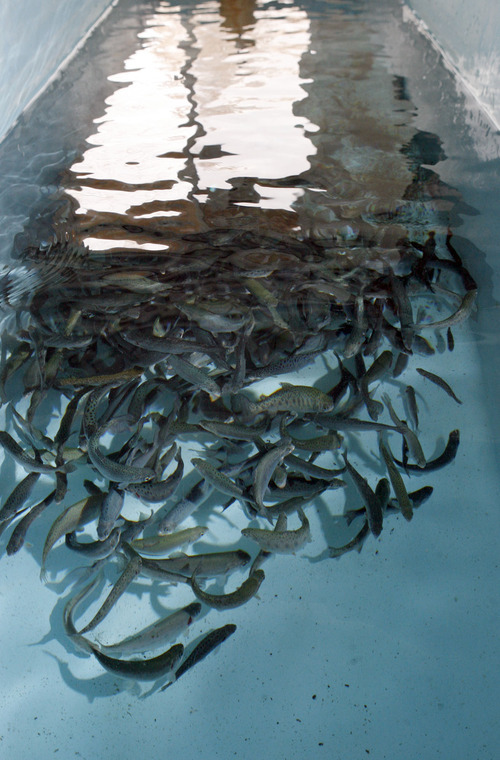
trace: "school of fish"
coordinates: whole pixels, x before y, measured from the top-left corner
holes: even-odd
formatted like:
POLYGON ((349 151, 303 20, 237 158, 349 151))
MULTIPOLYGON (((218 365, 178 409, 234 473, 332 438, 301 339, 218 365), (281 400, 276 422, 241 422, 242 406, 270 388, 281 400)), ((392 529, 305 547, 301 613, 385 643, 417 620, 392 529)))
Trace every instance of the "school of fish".
MULTIPOLYGON (((236 632, 226 613, 267 592, 263 564, 273 553, 298 554, 311 538, 310 509, 320 509, 328 519, 342 514, 347 526, 358 516, 357 531, 346 544, 328 547, 327 558, 335 558, 380 536, 389 514, 400 513, 407 520, 432 491, 431 485, 408 491, 410 473, 428 473, 453 462, 459 443, 459 430, 443 431, 449 441, 438 456, 428 460, 419 440, 418 396, 426 391, 404 383, 407 362, 423 363, 436 349, 437 336, 444 334, 448 351, 453 350, 453 331, 473 310, 478 288, 452 245, 451 235, 439 239, 430 231, 422 244, 407 238, 389 252, 355 241, 300 240, 237 229, 216 229, 186 237, 184 251, 170 254, 124 251, 104 255, 67 242, 54 243, 49 249, 26 248, 22 263, 38 273, 38 281, 6 327, 0 390, 8 430, 0 431, 0 446, 26 474, 0 505, 0 526, 8 556, 20 551, 33 523, 51 511, 45 543, 39 547, 42 580, 50 579, 53 548, 63 541, 68 560, 75 552, 86 566, 65 603, 63 624, 69 641, 115 676, 169 686, 236 632), (136 632, 102 643, 98 625, 140 577, 161 584, 185 584, 192 601, 136 632), (248 522, 235 545, 187 554, 180 550, 201 540, 222 510, 229 521, 234 510, 248 522), (378 457, 385 474, 381 479, 362 469, 348 443, 353 435, 360 443, 367 431, 378 435, 378 457), (208 608, 220 611, 221 623, 186 652, 178 639, 208 608), (85 606, 100 587, 101 605, 89 621, 85 606), (206 584, 226 577, 231 591, 214 593, 206 584), (347 485, 359 495, 353 504, 343 505, 347 485), (102 590, 102 569, 107 569, 115 580, 102 590), (307 381, 312 363, 320 377, 313 385, 307 381), (254 387, 264 380, 271 391, 261 394, 254 387), (46 492, 40 501, 32 495, 43 486, 46 492)), ((443 403, 461 403, 445 380, 419 367, 422 383, 436 383, 443 392, 443 403)))

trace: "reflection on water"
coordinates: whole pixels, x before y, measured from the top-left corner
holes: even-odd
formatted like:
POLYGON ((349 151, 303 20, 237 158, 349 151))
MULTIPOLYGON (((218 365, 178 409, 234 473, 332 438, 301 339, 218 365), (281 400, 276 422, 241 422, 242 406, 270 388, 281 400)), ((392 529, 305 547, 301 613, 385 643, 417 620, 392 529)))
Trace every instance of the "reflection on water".
POLYGON ((453 357, 454 331, 473 310, 477 286, 455 251, 448 225, 459 198, 429 167, 444 159, 439 138, 412 127, 413 108, 403 80, 389 70, 378 21, 356 5, 330 4, 328 15, 307 13, 297 4, 204 3, 177 8, 161 3, 145 19, 136 49, 107 80, 114 84, 81 154, 68 150, 58 179, 16 242, 17 268, 3 278, 3 299, 6 312, 6 354, 0 381, 7 425, 1 436, 6 462, 16 461, 27 473, 0 508, 8 555, 19 551, 32 524, 56 503, 43 549, 42 576, 52 577, 53 546, 64 536, 67 548, 58 570, 66 570, 86 557, 85 583, 69 593, 63 624, 71 640, 114 674, 164 683, 166 674, 181 675, 234 633, 239 613, 227 613, 266 591, 264 564, 272 554, 291 553, 326 562, 379 537, 393 512, 411 521, 415 509, 431 496, 434 471, 452 463, 460 440, 451 416, 447 429, 428 428, 420 403, 431 383, 451 410, 458 401, 446 380, 420 366, 439 351, 453 357), (168 587, 175 616, 129 640, 136 627, 134 588, 147 586, 152 605, 160 582, 168 587), (226 614, 199 645, 172 645, 181 630, 214 607, 226 614), (114 589, 94 617, 81 609, 98 587, 91 575, 103 566, 114 589), (107 614, 125 593, 130 602, 129 630, 107 628, 107 614), (172 553, 194 542, 190 555, 172 553))

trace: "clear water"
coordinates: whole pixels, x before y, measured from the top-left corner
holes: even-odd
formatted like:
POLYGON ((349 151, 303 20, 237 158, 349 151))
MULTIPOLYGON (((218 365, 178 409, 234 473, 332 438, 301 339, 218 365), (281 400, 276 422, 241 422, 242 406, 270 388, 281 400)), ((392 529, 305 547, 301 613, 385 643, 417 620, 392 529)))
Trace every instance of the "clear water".
MULTIPOLYGON (((497 406, 495 402, 498 355, 495 249, 498 141, 394 3, 143 3, 121 2, 56 84, 0 145, 1 245, 6 267, 14 276, 3 284, 11 302, 28 303, 40 269, 22 257, 27 246, 38 245, 56 268, 58 245, 66 239, 86 244, 97 267, 121 250, 128 269, 143 261, 145 271, 161 255, 170 262, 195 261, 194 273, 167 297, 195 296, 241 299, 241 281, 268 266, 265 282, 278 289, 290 319, 297 286, 312 281, 291 255, 312 239, 321 252, 343 250, 351 272, 363 240, 361 282, 368 286, 395 257, 401 236, 423 244, 432 228, 443 256, 447 230, 479 286, 478 307, 471 320, 455 328, 454 352, 431 330, 428 337, 438 350, 432 357, 413 356, 402 378, 383 381, 374 398, 387 391, 402 414, 404 383, 416 386, 420 408, 420 441, 429 459, 440 453, 450 429, 461 429, 461 444, 452 466, 407 480, 409 488, 430 484, 435 492, 408 523, 400 516, 388 516, 380 539, 368 538, 362 551, 327 560, 326 548, 349 539, 341 513, 362 503, 354 488, 329 493, 307 509, 313 541, 294 555, 268 560, 259 597, 231 612, 208 611, 190 627, 186 648, 209 629, 234 621, 238 632, 170 689, 139 699, 148 689, 112 676, 69 644, 62 627, 62 608, 72 592, 65 573, 82 563, 59 544, 48 561, 49 587, 38 582, 43 541, 60 507, 54 507, 31 527, 28 547, 1 562, 4 663, 1 730, 6 756, 19 757, 30 747, 43 759, 59 751, 70 757, 134 757, 163 751, 195 757, 388 757, 494 757, 498 736, 495 708, 497 638, 497 406), (415 372, 418 365, 444 376, 464 403, 460 406, 415 372), (427 168, 427 178, 408 192, 419 164, 427 168), (200 274, 201 250, 212 265, 200 274)), ((182 588, 163 592, 141 579, 100 629, 101 640, 117 639, 191 598, 182 588)), ((305 369, 252 386, 252 393, 271 393, 283 380, 328 389, 339 379, 332 353, 305 369)), ((205 508, 210 530, 196 551, 238 543, 240 528, 249 522, 233 508, 223 514, 205 508)), ((381 475, 376 434, 345 434, 347 450, 373 486, 381 475)), ((426 319, 442 319, 454 305, 437 297, 414 301, 428 310, 426 319)), ((5 496, 25 473, 6 456, 2 468, 5 496)), ((259 364, 275 349, 275 333, 252 348, 259 364)), ((52 432, 60 413, 51 396, 44 422, 52 432)), ((10 346, 16 327, 5 304, 5 345, 10 346)), ((324 298, 310 305, 319 321, 324 314, 324 298)), ((330 467, 342 459, 327 453, 320 461, 330 467)), ((197 443, 182 442, 187 463, 197 443)), ((42 478, 35 493, 44 496, 50 479, 42 478)), ((90 374, 91 362, 77 368, 90 374)))

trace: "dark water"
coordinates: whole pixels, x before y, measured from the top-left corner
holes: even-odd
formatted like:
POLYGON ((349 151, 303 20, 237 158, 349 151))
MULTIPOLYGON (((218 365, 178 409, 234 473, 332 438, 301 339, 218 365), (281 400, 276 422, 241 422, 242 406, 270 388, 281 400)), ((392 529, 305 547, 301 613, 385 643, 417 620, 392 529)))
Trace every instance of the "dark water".
MULTIPOLYGON (((494 728, 473 711, 492 694, 493 586, 484 556, 493 557, 491 498, 496 486, 495 452, 488 427, 486 348, 490 336, 480 314, 495 314, 494 285, 486 255, 459 233, 481 210, 463 198, 453 181, 488 176, 494 163, 494 138, 479 120, 439 134, 407 61, 413 56, 444 84, 429 86, 429 104, 437 97, 464 117, 450 82, 393 3, 189 3, 182 6, 122 2, 50 91, 29 111, 0 147, 2 212, 4 365, 19 355, 19 369, 4 378, 4 429, 31 452, 12 408, 53 439, 70 400, 82 396, 64 458, 78 457, 68 476, 68 493, 33 523, 24 549, 1 559, 5 582, 19 577, 27 607, 5 596, 4 638, 12 642, 9 698, 3 703, 5 725, 14 753, 21 725, 42 722, 46 755, 70 747, 82 757, 118 752, 128 758, 165 747, 192 756, 337 756, 448 756, 467 744, 469 757, 490 758, 494 728), (425 486, 434 489, 426 504, 405 501, 394 478, 381 534, 374 516, 345 517, 369 498, 353 472, 339 474, 346 484, 301 502, 310 525, 310 542, 266 561, 260 595, 234 610, 204 609, 181 640, 188 654, 208 631, 234 622, 236 633, 170 688, 141 701, 152 685, 110 675, 62 630, 63 607, 76 592, 74 569, 86 561, 60 542, 46 557, 47 587, 38 580, 44 541, 58 513, 85 496, 85 477, 105 491, 126 477, 113 476, 85 451, 96 444, 95 428, 80 434, 81 417, 96 384, 105 387, 97 411, 102 415, 119 392, 139 385, 157 391, 135 418, 100 432, 96 442, 102 452, 116 451, 143 424, 142 449, 167 425, 162 453, 176 443, 185 476, 168 504, 141 503, 129 490, 121 514, 132 521, 156 514, 145 534, 154 535, 163 516, 199 477, 191 464, 193 456, 227 469, 246 506, 215 490, 180 527, 205 526, 208 530, 188 553, 240 549, 255 557, 259 548, 241 528, 272 528, 264 513, 279 497, 265 494, 261 517, 253 504, 265 455, 292 436, 304 463, 299 441, 339 430, 340 438, 320 446, 314 465, 341 471, 344 453, 373 490, 389 474, 382 455, 384 444, 399 458, 403 438, 410 444, 408 471, 398 470, 409 493, 425 486), (261 435, 262 444, 233 442, 198 426, 203 419, 236 423, 261 435), (285 381, 302 389, 267 413, 253 404, 278 390, 285 381), (460 445, 442 470, 417 467, 440 457, 454 430, 460 430, 460 445), (346 418, 399 426, 380 442, 377 430, 345 430, 346 418), (462 403, 458 403, 416 368, 444 377, 462 403), (369 382, 362 377, 384 352, 391 365, 369 382), (338 559, 329 556, 362 531, 362 541, 338 559), (465 162, 448 149, 478 146, 465 162), (57 718, 45 707, 44 690, 58 706, 57 718), (416 421, 407 386, 414 388, 420 416, 416 421), (393 368, 406 355, 409 364, 399 375, 393 368), (399 417, 408 420, 409 433, 402 437, 399 417), (468 319, 482 303, 472 331, 468 319)), ((100 645, 122 639, 194 599, 189 585, 154 581, 142 573, 88 640, 100 645)), ((77 610, 78 630, 88 622, 125 565, 113 554, 104 565, 107 587, 77 610)), ((204 586, 210 593, 230 593, 248 577, 248 567, 204 586)), ((5 499, 26 473, 7 453, 2 465, 5 499)), ((54 486, 54 473, 41 475, 29 503, 37 504, 54 486)), ((310 485, 297 462, 285 461, 288 482, 310 485)), ((92 515, 78 540, 96 540, 99 519, 92 515)), ((288 527, 295 531, 302 522, 292 511, 288 527)), ((10 521, 1 538, 6 548, 12 531, 10 521)), ((482 185, 478 179, 470 196, 480 198, 482 185)), ((128 399, 112 416, 126 414, 128 399)))

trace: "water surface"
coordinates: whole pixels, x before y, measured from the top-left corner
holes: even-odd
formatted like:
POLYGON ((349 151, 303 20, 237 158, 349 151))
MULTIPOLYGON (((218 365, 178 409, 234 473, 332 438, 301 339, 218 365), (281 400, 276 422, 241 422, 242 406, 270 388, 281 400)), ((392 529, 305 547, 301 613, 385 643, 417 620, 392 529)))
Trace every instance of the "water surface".
MULTIPOLYGON (((75 352, 59 377, 119 370, 139 365, 138 353, 125 350, 119 338, 134 326, 150 334, 157 316, 163 329, 194 336, 185 305, 197 305, 235 320, 249 313, 246 361, 253 368, 317 347, 323 354, 293 375, 275 375, 242 391, 249 399, 275 391, 283 380, 329 391, 340 378, 333 348, 345 356, 353 325, 361 324, 360 304, 383 302, 389 316, 392 296, 380 284, 408 274, 408 258, 435 237, 437 256, 451 260, 446 244, 449 229, 481 295, 492 291, 479 237, 476 252, 457 232, 482 210, 463 201, 446 166, 457 163, 458 148, 447 161, 448 145, 461 145, 453 130, 439 135, 420 88, 401 59, 400 47, 421 52, 428 76, 439 80, 447 108, 462 113, 444 72, 401 19, 399 6, 392 3, 188 3, 181 6, 122 2, 54 86, 1 144, 4 280, 6 347, 20 340, 10 304, 21 307, 21 328, 31 315, 64 332, 73 306, 84 305, 77 332, 93 334, 97 351, 75 352), (125 293, 124 305, 111 312, 91 300, 125 293), (257 301, 255 282, 266 287, 274 302, 257 301)), ((59 544, 48 561, 50 587, 38 583, 40 560, 46 533, 61 508, 56 505, 33 526, 26 551, 1 560, 5 581, 18 580, 27 607, 6 596, 4 638, 12 643, 3 721, 12 749, 34 717, 43 728, 45 755, 69 746, 82 757, 119 750, 125 758, 163 746, 204 758, 208 737, 221 756, 266 753, 289 758, 306 754, 446 756, 465 747, 470 757, 492 758, 495 722, 475 713, 478 704, 493 704, 493 549, 495 461, 482 389, 487 384, 483 330, 454 326, 455 349, 448 351, 445 330, 426 334, 435 354, 413 353, 402 377, 387 376, 371 395, 379 402, 386 391, 402 416, 405 385, 415 386, 420 409, 419 437, 428 460, 439 455, 452 428, 462 432, 456 461, 433 474, 404 476, 410 489, 432 484, 434 495, 407 523, 399 514, 387 518, 380 538, 369 537, 361 550, 330 560, 327 547, 349 540, 343 513, 363 503, 354 486, 329 492, 307 507, 313 541, 294 555, 268 560, 260 596, 229 614, 206 610, 184 641, 187 648, 209 629, 234 621, 237 634, 171 688, 141 701, 138 686, 106 674, 94 659, 77 653, 62 630, 61 611, 71 593, 64 575, 80 561, 59 544), (445 377, 464 404, 459 405, 415 371, 420 366, 445 377), (58 714, 44 706, 49 688, 58 714), (109 732, 109 716, 121 730, 109 732)), ((191 598, 186 589, 163 590, 141 579, 99 633, 104 642, 123 636, 191 598)), ((249 520, 236 506, 221 515, 217 497, 190 524, 208 522, 210 533, 197 546, 197 551, 242 544, 239 531, 249 520)), ((458 300, 438 289, 412 295, 414 316, 422 324, 443 319, 457 308, 468 285, 445 272, 436 284, 459 292, 458 300)), ((373 487, 384 474, 375 433, 344 433, 344 447, 373 487)), ((67 400, 56 385, 34 420, 54 434, 67 400)), ((235 370, 240 332, 235 329, 212 336, 235 370)), ((26 474, 7 457, 2 465, 6 494, 26 474)), ((23 414, 29 406, 20 372, 7 389, 23 414)), ((179 437, 186 465, 207 439, 179 437)), ((96 477, 88 466, 69 476, 75 500, 84 476, 96 477)), ((475 178, 492 171, 490 162, 466 164, 475 178)), ((317 464, 341 467, 342 456, 328 451, 317 464)), ((368 366, 375 356, 364 350, 374 329, 366 327, 361 355, 368 366)), ((127 496, 128 517, 145 509, 127 496)), ((374 354, 398 349, 385 337, 374 354)), ((470 128, 459 124, 465 147, 472 144, 470 128)), ((45 475, 37 486, 40 500, 50 484, 45 475)), ((347 355, 349 370, 360 373, 359 362, 347 355)), ((398 309, 392 305, 392 324, 398 326, 398 309)), ((7 410, 5 427, 15 436, 7 410)), ((380 421, 391 422, 386 408, 380 421)))

